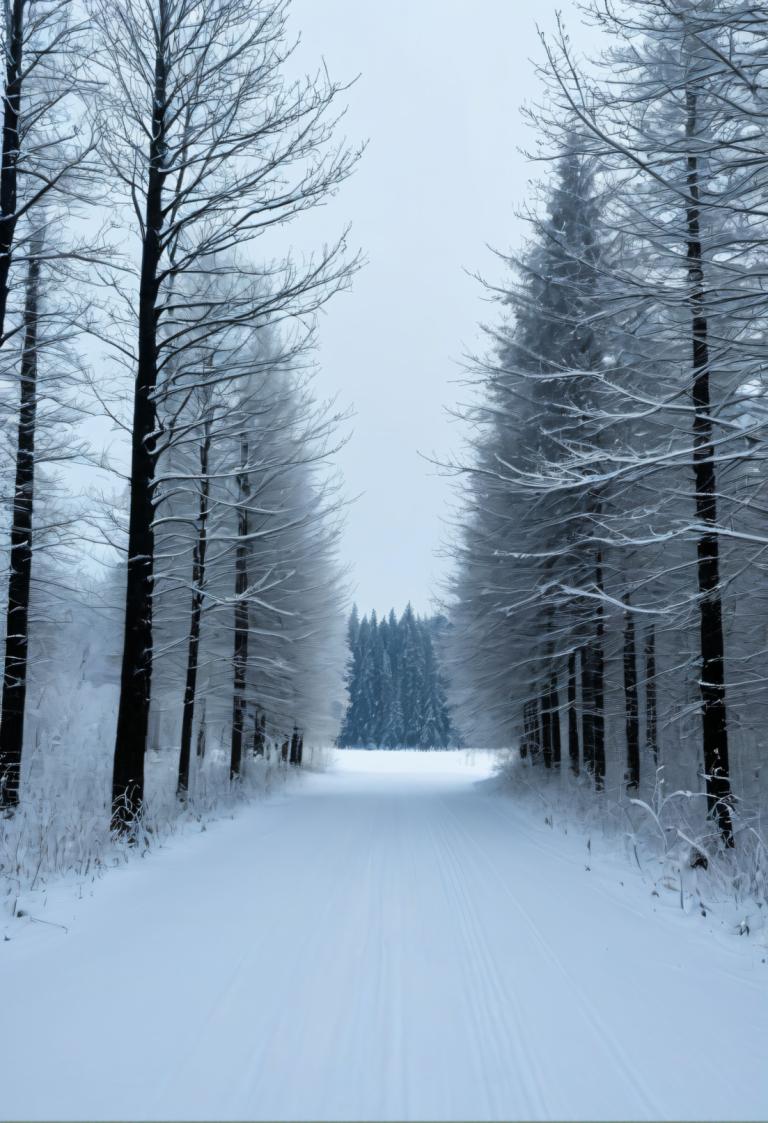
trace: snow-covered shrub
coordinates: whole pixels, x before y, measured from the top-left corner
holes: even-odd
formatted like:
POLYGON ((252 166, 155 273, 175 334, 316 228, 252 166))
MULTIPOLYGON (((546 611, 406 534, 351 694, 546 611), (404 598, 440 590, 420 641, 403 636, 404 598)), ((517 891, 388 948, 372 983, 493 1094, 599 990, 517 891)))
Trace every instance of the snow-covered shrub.
MULTIPOLYGON (((110 833, 110 807, 117 691, 114 619, 110 609, 81 607, 71 619, 60 624, 58 637, 47 637, 49 658, 33 683, 28 710, 28 747, 23 763, 21 804, 12 815, 0 818, 0 903, 5 910, 15 911, 19 895, 61 877, 92 879, 107 867, 125 862, 188 826, 222 814, 231 814, 235 807, 283 782, 292 770, 282 762, 278 746, 269 746, 265 758, 247 758, 238 784, 230 783, 228 745, 217 744, 214 731, 210 734, 204 758, 193 760, 189 797, 183 804, 177 799, 178 743, 171 740, 150 750, 146 762, 146 803, 133 844, 116 838, 110 833)), ((308 747, 304 760, 311 767, 323 767, 323 757, 308 747)))
POLYGON ((521 758, 515 749, 500 756, 494 784, 535 812, 552 828, 583 839, 585 861, 599 860, 599 850, 615 854, 617 843, 623 846, 627 861, 640 870, 654 894, 674 894, 684 912, 716 913, 729 930, 743 934, 768 928, 768 837, 758 803, 738 800, 734 806, 735 847, 725 847, 716 825, 706 814, 706 795, 702 792, 668 786, 662 766, 657 769, 655 781, 642 797, 608 791, 596 794, 588 777, 546 771, 521 758))

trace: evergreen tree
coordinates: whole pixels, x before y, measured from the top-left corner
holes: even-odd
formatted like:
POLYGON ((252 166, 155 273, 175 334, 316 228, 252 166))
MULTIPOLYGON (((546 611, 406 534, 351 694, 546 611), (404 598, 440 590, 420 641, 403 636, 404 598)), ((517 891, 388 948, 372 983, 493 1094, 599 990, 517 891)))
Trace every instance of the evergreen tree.
POLYGON ((356 604, 354 604, 351 611, 348 624, 347 635, 347 640, 350 653, 354 652, 358 639, 360 627, 360 622, 358 610, 356 604))
POLYGON ((445 748, 456 740, 448 710, 446 690, 434 641, 445 621, 417 617, 409 603, 399 621, 392 609, 380 622, 374 611, 360 621, 356 607, 352 610, 348 627, 349 658, 347 683, 349 702, 338 741, 340 746, 445 748))

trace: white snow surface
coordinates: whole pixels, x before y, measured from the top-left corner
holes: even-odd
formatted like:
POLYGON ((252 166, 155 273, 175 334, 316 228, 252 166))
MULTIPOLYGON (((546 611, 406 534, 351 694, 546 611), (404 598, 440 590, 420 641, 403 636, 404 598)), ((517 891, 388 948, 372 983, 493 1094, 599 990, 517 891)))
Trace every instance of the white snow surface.
POLYGON ((243 808, 233 820, 214 822, 77 889, 66 882, 27 902, 31 916, 7 922, 0 952, 2 973, 0 1114, 3 1119, 273 1119, 759 1119, 768 1117, 768 965, 759 940, 716 932, 707 920, 676 911, 618 854, 585 867, 583 841, 553 833, 535 814, 481 782, 492 772, 493 754, 339 751, 329 772, 309 774, 278 796, 243 808))

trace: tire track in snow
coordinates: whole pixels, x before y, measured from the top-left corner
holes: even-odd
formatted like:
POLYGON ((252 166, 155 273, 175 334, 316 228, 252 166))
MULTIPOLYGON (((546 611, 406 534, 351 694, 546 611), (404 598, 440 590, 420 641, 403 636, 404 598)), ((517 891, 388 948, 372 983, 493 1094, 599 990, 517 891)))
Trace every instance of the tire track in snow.
MULTIPOLYGON (((584 859, 575 857, 550 844, 532 836, 529 825, 523 821, 522 817, 510 803, 510 807, 498 807, 499 799, 489 798, 489 812, 508 828, 512 825, 523 834, 525 844, 538 852, 546 854, 559 863, 567 864, 580 872, 584 872, 584 859)), ((648 914, 607 890, 598 880, 590 885, 591 891, 596 891, 612 905, 626 912, 635 918, 644 922, 648 919, 648 914)), ((639 871, 647 883, 648 874, 644 871, 639 871)))
MULTIPOLYGON (((338 918, 352 893, 361 884, 373 889, 376 882, 372 844, 375 837, 371 829, 361 832, 355 816, 345 824, 347 830, 317 831, 317 840, 310 860, 323 874, 321 899, 302 901, 291 899, 278 927, 270 932, 265 925, 245 933, 247 943, 206 1005, 206 1011, 188 1031, 189 1050, 179 1052, 177 1064, 168 1064, 166 1077, 157 1091, 172 1103, 174 1089, 194 1079, 210 1065, 210 1031, 237 1021, 236 1012, 246 993, 252 993, 256 1022, 262 1013, 260 987, 264 974, 269 974, 271 957, 277 952, 274 970, 284 975, 281 991, 283 1002, 272 1013, 269 1035, 230 1042, 225 1062, 231 1073, 225 1083, 227 1100, 233 1104, 232 1115, 243 1115, 241 1104, 253 1104, 246 1117, 259 1109, 260 1087, 269 1079, 274 1066, 282 1067, 283 1059, 301 1046, 300 1033, 297 1041, 297 1011, 307 1010, 314 980, 323 981, 328 963, 328 948, 338 941, 338 918), (334 870, 334 878, 328 879, 328 870, 334 870)), ((286 823, 277 823, 275 845, 261 852, 271 862, 280 851, 286 823)), ((293 863, 303 856, 289 848, 286 854, 286 879, 289 885, 294 875, 293 863)), ((258 896, 262 892, 257 864, 250 889, 258 896)), ((235 928, 242 929, 243 917, 233 916, 235 928)), ((321 814, 318 826, 324 825, 325 814, 321 814)), ((297 806, 286 801, 285 807, 297 806)))
MULTIPOLYGON (((561 865, 568 865, 580 874, 584 872, 584 857, 576 857, 549 841, 551 835, 543 830, 537 821, 535 833, 525 815, 509 801, 500 800, 494 796, 488 797, 488 811, 508 828, 512 825, 521 833, 524 843, 534 854, 543 853, 561 865)), ((621 911, 644 924, 648 923, 654 912, 666 913, 667 909, 650 908, 646 909, 635 906, 595 878, 589 880, 588 891, 598 894, 613 908, 621 911)), ((657 885, 663 874, 661 867, 657 878, 647 869, 635 867, 629 854, 624 856, 629 866, 624 876, 627 882, 636 877, 642 878, 644 884, 649 890, 657 885)), ((707 927, 707 940, 712 936, 719 940, 721 950, 739 964, 743 961, 730 938, 714 925, 710 923, 707 927)), ((762 979, 758 978, 750 982, 739 972, 728 969, 719 964, 714 969, 723 978, 762 993, 764 989, 762 979)), ((614 872, 618 883, 622 878, 619 870, 614 872)), ((678 889, 672 889, 675 900, 679 899, 678 889)), ((675 904, 674 915, 678 917, 679 905, 675 904)), ((686 923, 690 914, 684 913, 686 923)))
MULTIPOLYGON (((370 918, 375 912, 373 903, 378 882, 376 817, 353 814, 345 823, 346 831, 341 833, 337 821, 325 837, 332 845, 312 853, 312 865, 317 867, 319 884, 327 880, 327 870, 335 871, 331 889, 319 911, 294 901, 295 913, 293 927, 304 934, 291 955, 294 969, 284 991, 284 1001, 271 1030, 269 1044, 261 1060, 244 1079, 239 1102, 251 1102, 259 1117, 264 1117, 259 1102, 265 1082, 273 1088, 273 1070, 285 1070, 285 1097, 291 1106, 298 1091, 293 1083, 292 1064, 286 1069, 286 1058, 301 1056, 305 1064, 311 1063, 317 1092, 322 1091, 323 1102, 332 1104, 336 1092, 331 1075, 337 1057, 352 1054, 366 1020, 365 1010, 371 986, 376 986, 377 971, 358 972, 358 983, 353 992, 349 1010, 345 1004, 351 993, 340 984, 354 976, 354 963, 365 961, 370 968, 370 959, 353 939, 363 926, 354 917, 370 918), (324 1037, 318 1041, 306 1035, 306 1028, 325 1023, 324 1037)), ((309 1105, 299 1103, 299 1110, 270 1113, 281 1118, 306 1117, 309 1105)), ((338 1109, 319 1113, 324 1118, 340 1114, 338 1109)))
POLYGON ((204 837, 157 854, 141 876, 104 880, 69 937, 6 944, 4 1011, 0 1032, 5 1065, 2 1096, 9 1119, 332 1119, 719 1118, 766 1119, 764 971, 742 972, 740 991, 721 987, 723 955, 646 916, 644 924, 597 887, 551 844, 538 846, 535 825, 474 786, 449 755, 361 754, 346 756, 338 773, 315 777, 279 803, 265 804, 204 837), (113 1031, 114 979, 124 977, 126 963, 136 964, 144 1001, 123 1004, 117 1038, 113 1031), (716 1041, 720 1068, 710 1067, 714 994, 726 998, 733 1031, 716 1041))
POLYGON ((510 901, 518 914, 522 918, 545 957, 557 970, 577 998, 582 1011, 605 1050, 630 1084, 647 1109, 650 1119, 665 1119, 664 1112, 640 1077, 631 1061, 601 1017, 583 987, 579 984, 554 950, 529 912, 514 893, 488 852, 479 845, 476 838, 444 800, 446 812, 453 822, 456 830, 466 841, 468 856, 471 851, 481 858, 473 860, 480 877, 487 878, 492 871, 497 886, 510 901))
MULTIPOLYGON (((358 948, 360 962, 366 965, 355 988, 352 1013, 343 1026, 343 1041, 339 1040, 339 1051, 351 1059, 360 1055, 362 1043, 375 1036, 383 1054, 382 1063, 383 1077, 380 1081, 380 1114, 382 1119, 397 1118, 403 1114, 403 1106, 407 1101, 406 1061, 403 1044, 403 1026, 401 992, 402 980, 395 956, 396 945, 391 939, 393 903, 394 897, 391 890, 391 862, 392 822, 382 829, 382 814, 392 817, 385 801, 377 801, 375 812, 368 818, 371 826, 366 872, 358 883, 365 888, 360 897, 360 922, 352 930, 364 933, 363 942, 358 948), (380 1031, 378 1035, 372 1034, 372 1021, 378 1019, 380 1031)), ((339 964, 349 960, 336 940, 332 950, 339 964)))
MULTIPOLYGON (((510 1077, 513 1072, 519 1077, 526 1107, 525 1115, 530 1118, 547 1118, 549 1114, 543 1090, 544 1082, 538 1061, 526 1041, 519 1002, 509 991, 490 952, 477 909, 467 888, 467 873, 455 843, 456 831, 450 832, 444 816, 435 816, 431 821, 437 852, 436 866, 446 889, 453 900, 464 943, 463 955, 460 961, 464 968, 463 981, 476 1028, 473 1040, 482 1042, 480 1055, 486 1078, 483 1084, 491 1097, 494 1117, 503 1118, 504 1111, 495 1094, 495 1083, 486 1060, 486 1049, 493 1053, 497 1071, 507 1074, 507 1083, 512 1094, 502 1096, 503 1103, 507 1104, 517 1098, 510 1077), (504 1014, 511 1014, 513 1029, 508 1018, 504 1014)), ((445 809, 445 800, 440 800, 440 808, 445 809)))

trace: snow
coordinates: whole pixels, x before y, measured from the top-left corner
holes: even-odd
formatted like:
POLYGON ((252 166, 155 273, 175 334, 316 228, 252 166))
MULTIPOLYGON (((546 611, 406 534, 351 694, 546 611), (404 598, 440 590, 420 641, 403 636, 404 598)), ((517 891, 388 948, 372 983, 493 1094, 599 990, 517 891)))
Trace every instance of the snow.
POLYGON ((494 755, 480 752, 370 752, 339 751, 329 772, 304 774, 295 786, 116 869, 95 883, 61 885, 26 903, 33 916, 7 922, 2 946, 2 1119, 534 1119, 765 1118, 768 1114, 768 972, 766 948, 753 938, 717 934, 706 919, 674 911, 619 854, 585 868, 583 840, 554 833, 533 812, 486 784, 494 755))

